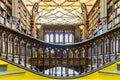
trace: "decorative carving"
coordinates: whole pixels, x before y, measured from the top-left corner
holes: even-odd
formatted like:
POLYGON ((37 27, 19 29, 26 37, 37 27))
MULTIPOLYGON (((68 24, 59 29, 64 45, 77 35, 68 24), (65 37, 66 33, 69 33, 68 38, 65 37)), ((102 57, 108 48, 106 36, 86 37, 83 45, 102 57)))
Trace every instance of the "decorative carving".
POLYGON ((36 14, 34 13, 38 12, 39 4, 36 2, 33 6, 32 10, 32 14, 36 14))
POLYGON ((35 36, 35 21, 36 15, 38 11, 39 5, 40 4, 36 2, 33 6, 32 11, 31 24, 31 35, 34 36, 35 36))
POLYGON ((82 14, 85 22, 85 24, 88 18, 87 14, 88 14, 87 8, 85 3, 82 3, 81 6, 82 14))

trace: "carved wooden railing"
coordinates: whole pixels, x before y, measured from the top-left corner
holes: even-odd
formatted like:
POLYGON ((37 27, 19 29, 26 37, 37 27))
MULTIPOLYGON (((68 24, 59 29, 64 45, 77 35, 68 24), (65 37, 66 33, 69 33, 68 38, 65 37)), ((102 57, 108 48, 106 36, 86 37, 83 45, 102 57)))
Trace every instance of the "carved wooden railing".
POLYGON ((101 35, 95 37, 84 41, 82 42, 71 44, 64 44, 66 45, 58 44, 53 44, 45 43, 45 42, 34 38, 16 31, 6 27, 7 26, 1 25, 0 26, 0 57, 4 59, 8 60, 19 65, 21 65, 34 72, 42 75, 55 78, 55 77, 59 78, 64 77, 74 77, 86 74, 87 73, 91 72, 96 69, 114 61, 120 57, 119 51, 120 51, 119 47, 120 43, 120 24, 116 24, 113 29, 109 30, 101 35))

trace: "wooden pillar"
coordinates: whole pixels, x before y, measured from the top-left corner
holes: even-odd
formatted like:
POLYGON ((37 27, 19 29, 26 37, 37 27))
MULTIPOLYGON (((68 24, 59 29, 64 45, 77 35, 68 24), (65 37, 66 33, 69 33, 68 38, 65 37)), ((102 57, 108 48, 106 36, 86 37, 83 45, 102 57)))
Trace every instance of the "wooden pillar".
POLYGON ((92 54, 93 50, 93 44, 91 43, 90 42, 91 52, 90 51, 91 55, 90 58, 91 56, 91 62, 90 60, 91 64, 91 72, 93 69, 93 60, 92 62, 93 58, 93 52, 92 54))
POLYGON ((33 47, 34 43, 32 41, 30 45, 31 51, 31 56, 30 54, 31 59, 30 63, 31 65, 31 69, 33 69, 33 60, 32 62, 33 56, 33 47))
POLYGON ((109 62, 111 62, 111 36, 109 34, 108 38, 109 42, 109 47, 108 51, 109 57, 109 62))
POLYGON ((87 19, 85 29, 85 38, 88 39, 89 37, 89 29, 88 31, 89 25, 89 21, 87 19))
POLYGON ((5 35, 5 44, 6 42, 5 46, 6 58, 7 60, 8 58, 8 39, 9 33, 6 32, 5 35))
POLYGON ((119 31, 118 38, 118 53, 120 53, 120 33, 119 31))
POLYGON ((88 60, 89 62, 88 58, 89 52, 89 45, 87 45, 84 47, 85 51, 85 60, 84 58, 85 62, 85 72, 87 72, 88 60))
POLYGON ((51 66, 51 62, 52 64, 51 59, 51 47, 49 47, 48 51, 49 49, 49 75, 51 75, 51 69, 50 71, 51 66))
MULTIPOLYGON (((73 61, 73 76, 75 76, 75 48, 72 49, 73 59, 72 57, 73 61)), ((68 39, 69 39, 69 38, 68 37, 68 39)))
POLYGON ((61 78, 63 75, 63 67, 62 69, 63 65, 63 62, 62 64, 63 60, 62 61, 63 57, 63 48, 60 49, 61 56, 61 60, 60 58, 61 62, 61 78))
POLYGON ((102 27, 107 27, 107 4, 107 0, 100 0, 100 20, 102 24, 102 27), (105 24, 106 26, 104 26, 105 24))
POLYGON ((69 76, 68 72, 69 66, 69 49, 68 47, 66 51, 67 53, 67 74, 66 72, 67 78, 69 76))
POLYGON ((39 4, 36 2, 33 6, 32 10, 31 23, 31 35, 34 37, 36 37, 36 25, 35 24, 37 12, 38 12, 39 4))
POLYGON ((97 39, 95 43, 96 43, 96 50, 97 62, 97 67, 99 67, 99 60, 98 62, 99 58, 98 48, 99 44, 97 39))
POLYGON ((54 49, 55 53, 55 76, 57 76, 57 57, 58 49, 56 48, 54 49))
POLYGON ((103 42, 102 47, 103 59, 103 66, 105 63, 105 40, 106 39, 102 38, 102 44, 103 42))
POLYGON ((16 21, 18 17, 19 19, 18 15, 19 16, 18 12, 19 14, 19 2, 18 4, 19 0, 12 0, 12 29, 16 29, 14 30, 18 29, 16 27, 16 21))
POLYGON ((26 68, 27 64, 27 53, 28 55, 27 46, 27 39, 25 39, 24 48, 25 46, 24 57, 25 55, 24 65, 26 68))
POLYGON ((21 38, 19 38, 18 43, 18 54, 19 52, 18 57, 18 64, 22 64, 20 63, 21 59, 21 38))
POLYGON ((79 57, 78 55, 79 59, 79 73, 80 75, 82 71, 81 70, 81 65, 82 67, 81 62, 81 48, 80 46, 78 50, 79 52, 79 57))
POLYGON ((14 54, 15 56, 14 51, 14 47, 15 49, 14 45, 15 46, 14 42, 15 43, 14 39, 15 41, 15 36, 16 35, 12 34, 12 60, 14 63, 14 54))
POLYGON ((0 28, 0 57, 2 53, 2 30, 0 28))
POLYGON ((118 58, 116 50, 117 43, 116 45, 117 41, 117 33, 115 31, 114 36, 114 41, 115 53, 115 59, 117 59, 118 58))
MULTIPOLYGON (((39 51, 40 47, 37 43, 36 45, 37 55, 37 73, 39 70, 39 51)), ((44 71, 43 69, 43 73, 44 75, 44 71)), ((43 56, 44 56, 44 55, 43 54, 43 56)), ((44 65, 44 62, 43 63, 44 65)), ((43 67, 44 67, 44 66, 43 65, 43 67)))

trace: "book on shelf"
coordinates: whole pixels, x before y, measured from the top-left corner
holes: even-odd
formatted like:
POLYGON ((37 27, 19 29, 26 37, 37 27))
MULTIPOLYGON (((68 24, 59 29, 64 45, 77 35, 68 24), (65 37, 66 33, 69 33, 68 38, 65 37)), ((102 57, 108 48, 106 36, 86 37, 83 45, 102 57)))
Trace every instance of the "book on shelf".
POLYGON ((4 18, 0 16, 0 23, 3 24, 4 24, 4 18))
POLYGON ((111 24, 113 24, 112 21, 108 23, 108 29, 111 29, 113 25, 111 24))
POLYGON ((107 25, 103 25, 102 32, 103 33, 107 31, 107 25))
POLYGON ((0 8, 4 10, 5 10, 5 5, 1 0, 0 2, 0 8))

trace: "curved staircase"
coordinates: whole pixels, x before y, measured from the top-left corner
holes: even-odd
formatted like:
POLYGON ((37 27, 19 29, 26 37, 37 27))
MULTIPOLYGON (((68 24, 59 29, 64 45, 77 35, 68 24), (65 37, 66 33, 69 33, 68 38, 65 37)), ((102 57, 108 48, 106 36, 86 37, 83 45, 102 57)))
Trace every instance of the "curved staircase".
MULTIPOLYGON (((119 78, 119 72, 120 68, 119 67, 119 63, 115 62, 119 61, 120 55, 120 24, 118 24, 112 29, 100 35, 96 36, 93 38, 88 39, 78 43, 61 45, 57 44, 52 44, 36 39, 32 37, 11 29, 5 26, 0 24, 0 52, 1 66, 5 67, 6 66, 8 65, 8 70, 3 74, 7 74, 8 75, 3 75, 2 76, 3 72, 2 70, 1 73, 0 79, 11 80, 9 79, 16 78, 18 80, 26 80, 53 79, 68 79, 93 80, 118 80, 119 78), (46 75, 46 70, 48 70, 47 74, 46 75), (9 72, 10 69, 13 72, 9 72), (59 69, 60 73, 57 73, 59 69), (5 60, 5 64, 4 66, 4 62, 5 60), (57 68, 59 67, 60 69, 57 68), (12 74, 14 75, 9 75, 12 74), (6 64, 7 61, 7 65, 6 64)), ((6 68, 2 68, 5 69, 7 69, 6 68)))
MULTIPOLYGON (((0 68, 3 67, 4 69, 1 70, 4 70, 5 68, 5 71, 6 72, 0 71, 0 79, 3 80, 1 79, 6 80, 38 80, 42 79, 49 80, 59 80, 57 79, 49 78, 41 76, 40 76, 29 71, 25 69, 21 68, 18 66, 17 66, 14 64, 9 63, 8 61, 6 62, 2 59, 0 59, 0 68), (6 69, 8 69, 8 73, 6 70, 6 69), (12 73, 9 73, 10 72, 12 73)), ((60 80, 119 80, 120 78, 120 71, 116 69, 118 69, 119 68, 120 62, 118 59, 115 63, 114 61, 113 63, 108 65, 104 68, 100 70, 97 70, 92 73, 91 73, 88 75, 82 77, 78 77, 73 79, 64 79, 64 78, 60 80)))

